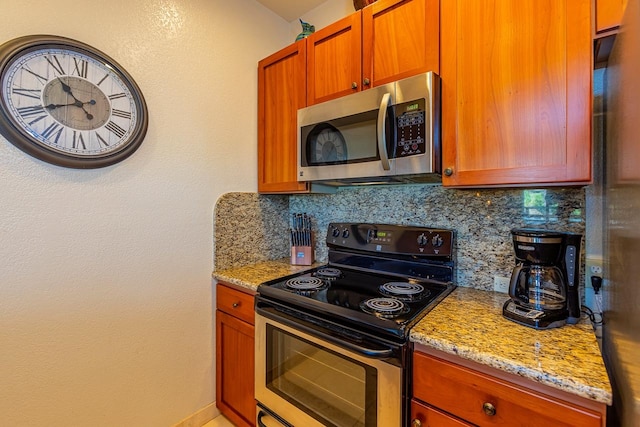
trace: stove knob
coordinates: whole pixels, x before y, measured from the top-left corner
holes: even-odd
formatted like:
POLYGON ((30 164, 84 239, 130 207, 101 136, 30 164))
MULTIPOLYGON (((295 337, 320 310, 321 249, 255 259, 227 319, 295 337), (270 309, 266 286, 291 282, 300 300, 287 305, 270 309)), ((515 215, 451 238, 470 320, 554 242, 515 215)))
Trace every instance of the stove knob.
POLYGON ((439 234, 436 234, 432 239, 432 244, 434 247, 438 247, 442 246, 444 242, 442 238, 439 234))
POLYGON ((428 239, 423 232, 422 234, 418 236, 417 240, 417 244, 422 247, 422 246, 426 246, 428 243, 428 239))
POLYGON ((340 233, 340 230, 337 228, 333 228, 332 232, 332 236, 335 237, 339 237, 340 233))
POLYGON ((342 233, 342 237, 346 239, 347 238, 348 238, 350 234, 348 229, 344 229, 342 233))

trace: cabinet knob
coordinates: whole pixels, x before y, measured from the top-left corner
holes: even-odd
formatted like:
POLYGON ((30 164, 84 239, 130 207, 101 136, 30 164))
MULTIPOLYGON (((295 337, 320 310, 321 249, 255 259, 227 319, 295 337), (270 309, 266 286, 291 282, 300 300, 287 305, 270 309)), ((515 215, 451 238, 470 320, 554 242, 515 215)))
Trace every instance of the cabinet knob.
POLYGON ((496 413, 496 409, 494 405, 488 402, 485 402, 483 405, 483 410, 486 415, 490 416, 494 416, 496 413))
POLYGON ((352 86, 351 84, 352 89, 357 89, 358 87, 358 86, 357 82, 352 82, 352 86))
POLYGON ((413 427, 421 427, 422 425, 421 421, 418 419, 416 418, 412 420, 411 425, 413 427))
POLYGON ((235 308, 239 307, 240 303, 238 302, 234 302, 232 305, 233 308, 235 308))
POLYGON ((364 86, 369 86, 370 84, 370 79, 366 78, 364 78, 363 83, 364 86))
POLYGON ((446 168, 444 171, 444 175, 449 176, 451 176, 453 173, 453 169, 451 168, 446 168))

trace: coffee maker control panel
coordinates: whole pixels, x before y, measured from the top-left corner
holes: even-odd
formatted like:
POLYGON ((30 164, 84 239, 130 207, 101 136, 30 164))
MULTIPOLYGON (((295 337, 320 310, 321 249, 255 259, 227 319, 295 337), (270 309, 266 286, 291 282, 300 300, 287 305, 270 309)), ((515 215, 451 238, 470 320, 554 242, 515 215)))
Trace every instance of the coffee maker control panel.
POLYGON ((577 252, 577 248, 574 246, 567 246, 565 254, 565 261, 566 265, 568 286, 576 286, 576 276, 575 278, 577 268, 575 268, 577 260, 576 261, 577 252))

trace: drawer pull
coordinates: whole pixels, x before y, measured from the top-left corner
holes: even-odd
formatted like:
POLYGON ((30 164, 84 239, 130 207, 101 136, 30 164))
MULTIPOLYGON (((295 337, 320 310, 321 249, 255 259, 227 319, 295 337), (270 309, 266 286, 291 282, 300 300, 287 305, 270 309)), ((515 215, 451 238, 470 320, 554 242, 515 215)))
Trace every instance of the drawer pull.
POLYGON ((488 402, 485 402, 483 405, 483 410, 486 415, 490 416, 494 416, 496 413, 496 409, 494 405, 488 402))
POLYGON ((233 308, 236 308, 240 306, 240 303, 238 302, 234 302, 232 305, 233 308))
POLYGON ((418 419, 416 418, 412 420, 411 426, 414 427, 421 427, 422 425, 421 421, 418 419))

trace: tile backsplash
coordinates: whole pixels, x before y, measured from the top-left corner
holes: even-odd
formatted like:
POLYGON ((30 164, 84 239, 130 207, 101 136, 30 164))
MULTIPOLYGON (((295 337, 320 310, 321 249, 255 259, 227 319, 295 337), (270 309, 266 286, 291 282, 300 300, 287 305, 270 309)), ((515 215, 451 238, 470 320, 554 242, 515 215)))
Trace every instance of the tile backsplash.
POLYGON ((532 227, 585 234, 585 188, 465 190, 446 189, 438 185, 398 185, 393 186, 343 187, 333 194, 319 195, 267 196, 253 193, 229 193, 222 196, 216 206, 214 231, 215 269, 222 269, 264 260, 289 257, 288 232, 290 212, 305 212, 313 218, 313 229, 316 239, 316 260, 323 262, 327 260, 327 250, 324 240, 329 222, 373 222, 455 229, 456 235, 457 284, 482 289, 493 289, 494 276, 509 277, 514 263, 510 230, 515 227, 532 227))

